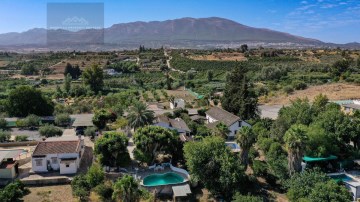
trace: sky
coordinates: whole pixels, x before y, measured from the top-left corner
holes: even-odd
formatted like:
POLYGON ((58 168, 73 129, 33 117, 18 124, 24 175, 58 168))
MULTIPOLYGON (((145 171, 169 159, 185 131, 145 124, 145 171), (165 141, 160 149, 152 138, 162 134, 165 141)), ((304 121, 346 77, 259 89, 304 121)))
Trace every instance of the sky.
MULTIPOLYGON (((139 21, 159 21, 187 17, 201 18, 204 17, 220 17, 230 19, 245 25, 260 28, 266 28, 284 32, 305 37, 318 39, 325 42, 346 43, 355 41, 360 42, 360 0, 77 0, 76 2, 84 3, 87 2, 99 2, 104 3, 104 26, 109 27, 114 24, 119 23, 139 21)), ((75 1, 67 0, 0 0, 0 33, 15 32, 22 32, 34 28, 47 28, 47 3, 70 3, 75 1)))

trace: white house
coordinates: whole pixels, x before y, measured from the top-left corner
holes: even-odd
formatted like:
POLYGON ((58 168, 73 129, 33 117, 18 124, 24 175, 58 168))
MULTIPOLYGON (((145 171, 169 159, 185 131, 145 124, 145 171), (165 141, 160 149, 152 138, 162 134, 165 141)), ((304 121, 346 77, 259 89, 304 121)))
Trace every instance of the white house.
POLYGON ((181 108, 183 108, 184 110, 185 106, 185 101, 182 99, 174 99, 174 101, 172 102, 170 102, 170 109, 181 108))
POLYGON ((60 171, 60 174, 75 174, 80 165, 81 158, 83 154, 84 148, 84 144, 83 140, 79 139, 78 140, 62 141, 47 141, 39 142, 34 151, 32 155, 32 171, 37 172, 60 171))
POLYGON ((212 107, 212 108, 205 112, 206 113, 207 127, 211 129, 215 128, 217 124, 222 123, 226 125, 230 131, 228 135, 228 139, 234 139, 235 135, 240 128, 244 126, 250 126, 248 127, 252 126, 246 122, 242 120, 237 116, 229 112, 218 107, 212 107))

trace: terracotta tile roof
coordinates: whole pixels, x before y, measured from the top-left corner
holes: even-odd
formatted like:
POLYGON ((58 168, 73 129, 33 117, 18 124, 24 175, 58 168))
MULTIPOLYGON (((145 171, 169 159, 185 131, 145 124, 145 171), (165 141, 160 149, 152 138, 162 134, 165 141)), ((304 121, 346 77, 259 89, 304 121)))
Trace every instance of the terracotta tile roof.
POLYGON ((207 115, 217 120, 217 121, 221 121, 223 123, 228 126, 230 126, 237 121, 241 120, 239 119, 241 118, 229 112, 218 107, 213 107, 207 111, 206 112, 207 115))
POLYGON ((46 142, 48 141, 43 142, 39 142, 34 151, 32 156, 43 156, 49 154, 68 153, 76 153, 79 151, 80 147, 80 140, 76 140, 78 141, 52 141, 46 142))

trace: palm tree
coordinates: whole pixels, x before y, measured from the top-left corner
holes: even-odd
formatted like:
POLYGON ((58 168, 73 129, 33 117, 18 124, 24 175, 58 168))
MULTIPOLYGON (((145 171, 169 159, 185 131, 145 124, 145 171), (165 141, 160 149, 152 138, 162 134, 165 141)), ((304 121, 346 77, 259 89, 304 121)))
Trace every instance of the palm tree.
POLYGON ((214 130, 214 135, 219 136, 225 139, 227 138, 229 133, 230 133, 230 130, 228 128, 228 126, 227 126, 221 122, 217 124, 214 130))
POLYGON ((128 116, 129 126, 135 129, 139 127, 142 127, 146 125, 152 124, 154 119, 154 112, 147 109, 147 105, 144 104, 140 102, 136 102, 130 109, 129 115, 128 116))
POLYGON ((296 172, 300 172, 302 168, 301 167, 301 159, 303 155, 304 146, 307 139, 306 129, 304 125, 293 125, 287 130, 285 134, 284 139, 288 153, 288 165, 290 176, 291 176, 296 172))
POLYGON ((113 200, 118 200, 124 202, 137 202, 141 200, 139 199, 146 197, 146 191, 140 188, 139 184, 133 177, 129 175, 126 175, 120 179, 118 179, 115 183, 113 187, 114 191, 112 196, 113 200))
POLYGON ((241 128, 236 135, 236 141, 239 145, 241 149, 240 158, 242 162, 242 163, 245 167, 246 170, 248 163, 248 157, 249 151, 251 147, 255 142, 256 140, 256 136, 251 127, 250 127, 245 126, 241 128))

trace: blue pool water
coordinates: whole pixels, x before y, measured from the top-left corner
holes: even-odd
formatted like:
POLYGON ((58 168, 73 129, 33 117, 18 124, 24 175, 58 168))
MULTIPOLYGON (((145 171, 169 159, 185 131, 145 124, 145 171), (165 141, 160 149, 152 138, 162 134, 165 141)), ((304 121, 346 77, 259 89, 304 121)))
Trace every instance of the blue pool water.
POLYGON ((170 173, 160 174, 153 174, 148 176, 144 178, 143 182, 144 186, 156 186, 163 185, 176 184, 184 182, 184 178, 181 176, 175 173, 172 173, 168 172, 170 173))
POLYGON ((348 176, 344 174, 340 174, 338 175, 333 175, 329 177, 333 179, 337 182, 341 181, 345 182, 349 182, 354 180, 348 176))

